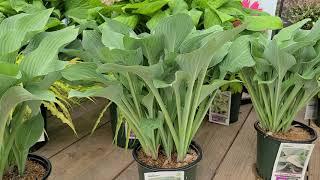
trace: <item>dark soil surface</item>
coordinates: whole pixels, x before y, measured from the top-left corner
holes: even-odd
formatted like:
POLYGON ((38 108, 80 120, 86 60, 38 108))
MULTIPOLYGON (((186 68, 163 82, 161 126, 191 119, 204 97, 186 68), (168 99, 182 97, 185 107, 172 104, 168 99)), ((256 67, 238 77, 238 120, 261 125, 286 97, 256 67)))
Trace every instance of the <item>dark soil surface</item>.
POLYGON ((6 172, 3 178, 3 180, 41 180, 44 176, 46 171, 44 167, 41 165, 33 161, 28 160, 26 163, 26 167, 25 172, 23 177, 22 177, 19 175, 17 167, 15 167, 11 168, 8 172, 6 172))

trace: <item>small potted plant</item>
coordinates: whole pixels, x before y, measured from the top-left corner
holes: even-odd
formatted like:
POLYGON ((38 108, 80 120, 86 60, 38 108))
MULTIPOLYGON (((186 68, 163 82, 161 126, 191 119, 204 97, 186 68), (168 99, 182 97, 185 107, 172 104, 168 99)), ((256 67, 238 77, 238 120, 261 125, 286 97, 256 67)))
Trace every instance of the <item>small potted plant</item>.
MULTIPOLYGON (((258 119, 254 126, 257 132, 257 160, 256 164, 258 173, 263 179, 270 179, 272 174, 273 167, 278 150, 281 143, 302 143, 309 144, 315 141, 317 137, 316 132, 311 128, 300 122, 294 121, 297 114, 320 90, 319 82, 320 68, 320 48, 319 20, 311 30, 304 30, 299 29, 306 24, 309 20, 307 19, 283 29, 271 40, 263 36, 253 36, 248 45, 239 43, 237 47, 244 52, 252 52, 243 57, 242 62, 251 62, 252 66, 244 68, 240 71, 240 76, 248 90, 257 115, 258 119), (298 135, 293 135, 296 131, 298 135)), ((236 55, 238 52, 230 50, 230 54, 236 55)))
MULTIPOLYGON (((50 163, 46 158, 33 154, 29 154, 29 148, 36 143, 43 131, 44 123, 40 110, 40 105, 44 102, 55 102, 56 98, 54 93, 50 92, 49 88, 53 82, 60 78, 59 71, 65 68, 68 62, 58 61, 58 50, 66 44, 74 40, 78 34, 78 30, 73 27, 66 28, 58 31, 48 32, 44 32, 51 13, 53 9, 47 9, 28 14, 23 13, 3 20, 0 24, 0 39, 2 39, 0 45, 0 145, 0 179, 14 179, 26 175, 25 179, 45 179, 49 176, 51 169, 50 163)), ((69 124, 74 130, 72 122, 68 121, 63 121, 69 124)))
POLYGON ((86 97, 91 96, 98 96, 107 98, 114 102, 121 111, 126 121, 141 144, 133 150, 133 156, 138 163, 140 180, 154 172, 178 172, 186 179, 196 179, 196 167, 202 157, 201 147, 192 141, 214 98, 216 92, 221 86, 235 81, 223 80, 230 69, 231 73, 239 71, 243 66, 250 66, 245 63, 230 63, 232 56, 228 56, 221 48, 246 28, 242 26, 226 31, 218 25, 203 31, 195 30, 192 20, 188 15, 180 14, 162 20, 151 32, 137 35, 128 27, 113 20, 109 20, 100 26, 98 30, 87 30, 83 32, 82 49, 69 51, 73 53, 77 51, 85 63, 79 63, 77 69, 66 69, 62 75, 67 79, 83 79, 82 75, 86 72, 86 79, 97 80, 108 86, 104 87, 96 87, 84 92, 74 91, 70 92, 70 96, 86 97), (113 74, 112 78, 108 80, 109 74, 113 74), (88 46, 89 43, 96 46, 88 46))

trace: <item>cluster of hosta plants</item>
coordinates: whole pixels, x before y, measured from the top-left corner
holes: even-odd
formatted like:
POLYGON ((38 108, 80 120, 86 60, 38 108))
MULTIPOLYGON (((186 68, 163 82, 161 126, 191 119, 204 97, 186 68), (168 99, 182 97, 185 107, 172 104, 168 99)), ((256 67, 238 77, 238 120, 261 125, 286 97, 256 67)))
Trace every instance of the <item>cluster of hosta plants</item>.
MULTIPOLYGON (((65 53, 81 57, 86 62, 67 68, 62 72, 62 76, 69 80, 93 80, 100 83, 106 87, 98 87, 84 92, 76 91, 69 92, 71 96, 96 96, 108 98, 117 105, 130 127, 137 137, 145 153, 155 159, 158 157, 159 147, 163 148, 166 155, 170 160, 172 152, 176 152, 178 161, 182 161, 188 152, 189 146, 208 110, 214 98, 216 91, 223 85, 231 82, 223 80, 228 71, 235 72, 244 66, 251 65, 244 63, 234 63, 242 58, 227 55, 229 50, 242 51, 229 42, 246 28, 242 26, 225 32, 221 26, 214 26, 206 30, 196 31, 192 18, 185 14, 181 14, 164 19, 150 33, 136 34, 128 27, 116 21, 108 19, 97 30, 84 30, 82 43, 78 46, 82 49, 65 49, 65 53)), ((248 43, 247 39, 240 38, 237 43, 248 43)))
MULTIPOLYGON (((251 96, 252 101, 259 118, 260 124, 265 130, 273 132, 286 132, 290 128, 293 121, 297 114, 320 90, 319 82, 320 68, 320 21, 316 22, 311 30, 299 29, 311 20, 309 18, 281 30, 272 40, 262 36, 251 39, 250 46, 244 46, 239 43, 238 48, 244 51, 251 51, 251 55, 247 56, 242 60, 250 61, 254 66, 242 69, 240 74, 251 96)), ((239 53, 234 53, 235 56, 239 53)), ((232 50, 230 53, 233 54, 232 50)))
MULTIPOLYGON (((73 41, 78 36, 78 30, 73 26, 56 31, 46 32, 49 19, 53 9, 48 9, 29 14, 23 13, 4 19, 0 24, 0 85, 0 180, 6 168, 10 167, 11 163, 17 165, 20 175, 23 175, 26 160, 29 149, 39 138, 43 131, 43 118, 40 112, 40 107, 41 103, 45 103, 60 102, 58 98, 52 91, 51 87, 55 81, 61 78, 60 72, 70 63, 59 60, 58 53, 60 48, 73 41)), ((59 118, 71 127, 75 132, 75 129, 70 118, 59 118)), ((59 115, 65 115, 63 112, 59 115)))

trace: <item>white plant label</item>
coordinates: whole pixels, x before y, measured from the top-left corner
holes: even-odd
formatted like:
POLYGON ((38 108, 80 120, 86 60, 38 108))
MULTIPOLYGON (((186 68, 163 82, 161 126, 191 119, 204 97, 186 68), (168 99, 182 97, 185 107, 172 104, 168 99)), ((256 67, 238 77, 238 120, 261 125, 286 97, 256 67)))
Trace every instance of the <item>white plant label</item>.
POLYGON ((43 132, 38 141, 38 142, 42 142, 45 141, 45 133, 43 132))
POLYGON ((306 107, 305 116, 305 118, 303 119, 308 120, 312 120, 317 119, 317 110, 318 102, 317 98, 313 98, 308 104, 306 107))
POLYGON ((144 173, 144 176, 145 180, 184 180, 184 171, 163 171, 161 172, 156 172, 144 173))
POLYGON ((209 122, 211 122, 224 125, 229 125, 230 119, 231 98, 231 93, 230 91, 226 91, 222 92, 218 91, 210 108, 209 113, 209 122))
MULTIPOLYGON (((131 140, 135 140, 136 138, 136 137, 132 130, 130 132, 129 139, 131 140)), ((128 125, 126 122, 125 124, 125 133, 127 134, 128 129, 128 125)))
POLYGON ((280 147, 279 148, 277 156, 274 164, 272 176, 272 180, 303 180, 305 175, 306 170, 312 153, 314 146, 314 144, 305 144, 285 143, 281 143, 280 147))

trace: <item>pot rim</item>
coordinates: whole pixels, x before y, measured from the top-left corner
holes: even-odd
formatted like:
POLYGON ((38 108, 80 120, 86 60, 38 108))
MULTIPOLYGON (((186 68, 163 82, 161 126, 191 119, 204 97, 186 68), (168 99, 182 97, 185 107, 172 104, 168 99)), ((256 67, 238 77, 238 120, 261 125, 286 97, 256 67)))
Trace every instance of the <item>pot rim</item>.
POLYGON ((257 120, 254 124, 254 126, 257 132, 262 135, 266 138, 269 138, 273 140, 285 143, 298 143, 302 144, 304 143, 308 144, 312 143, 318 138, 317 133, 313 128, 303 123, 297 121, 293 121, 292 125, 298 125, 302 128, 310 133, 311 137, 311 139, 305 140, 288 140, 275 137, 274 137, 271 135, 269 135, 263 131, 263 129, 259 126, 260 122, 258 121, 257 120))
POLYGON ((202 159, 203 153, 202 155, 202 150, 201 148, 196 142, 192 141, 190 145, 190 149, 191 148, 196 151, 197 155, 198 153, 198 157, 196 160, 189 164, 188 165, 177 168, 159 168, 150 166, 142 162, 138 157, 137 152, 142 148, 140 144, 135 147, 132 152, 133 157, 138 164, 143 167, 150 170, 151 171, 184 171, 188 169, 190 169, 197 165, 202 159))
POLYGON ((47 179, 50 175, 52 170, 52 165, 50 161, 45 157, 31 153, 28 154, 28 159, 32 161, 34 161, 38 163, 43 166, 43 167, 46 171, 43 177, 42 178, 43 180, 47 179))

